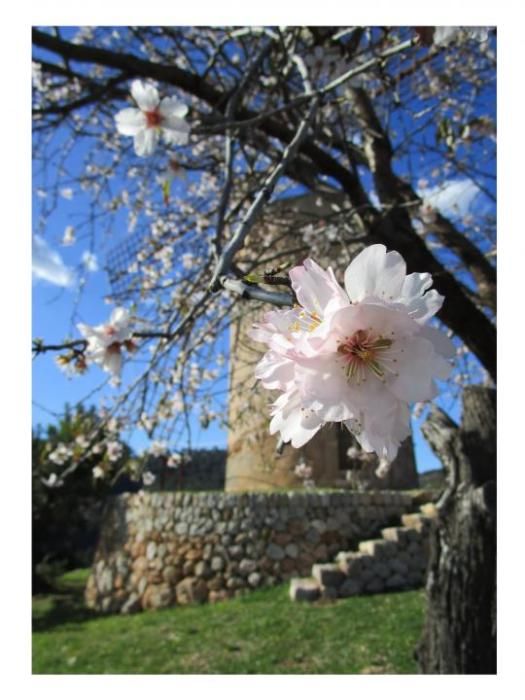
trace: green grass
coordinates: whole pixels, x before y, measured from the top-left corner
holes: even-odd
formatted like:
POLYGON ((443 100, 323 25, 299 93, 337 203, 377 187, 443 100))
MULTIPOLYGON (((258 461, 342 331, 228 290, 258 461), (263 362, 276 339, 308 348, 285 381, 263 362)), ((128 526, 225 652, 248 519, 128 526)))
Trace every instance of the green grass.
POLYGON ((314 604, 294 604, 288 599, 288 585, 254 592, 241 598, 209 605, 181 607, 132 615, 96 615, 83 608, 82 591, 87 571, 71 572, 59 580, 56 594, 33 597, 33 673, 38 674, 190 674, 295 674, 416 673, 413 652, 421 631, 424 604, 422 591, 375 595, 314 604))

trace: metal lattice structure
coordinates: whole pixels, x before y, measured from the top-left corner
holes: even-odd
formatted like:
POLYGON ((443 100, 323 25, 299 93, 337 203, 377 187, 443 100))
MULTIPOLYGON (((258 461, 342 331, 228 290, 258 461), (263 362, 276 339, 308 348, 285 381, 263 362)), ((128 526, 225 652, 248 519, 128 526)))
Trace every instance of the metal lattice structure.
POLYGON ((107 253, 105 269, 108 275, 113 297, 116 303, 133 300, 133 297, 137 294, 140 282, 140 278, 138 267, 134 270, 129 271, 132 265, 136 263, 138 251, 144 246, 144 237, 142 233, 135 233, 127 238, 107 253))

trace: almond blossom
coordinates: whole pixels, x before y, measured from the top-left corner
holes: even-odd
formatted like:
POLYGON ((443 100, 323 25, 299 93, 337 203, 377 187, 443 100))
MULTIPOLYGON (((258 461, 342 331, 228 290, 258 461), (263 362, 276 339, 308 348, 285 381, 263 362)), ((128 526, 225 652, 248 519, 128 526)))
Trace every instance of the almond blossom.
POLYGON ((172 453, 171 453, 167 460, 166 465, 169 468, 177 469, 182 463, 182 455, 178 453, 174 452, 172 453))
POLYGON ((154 440, 151 444, 148 451, 151 456, 156 457, 162 457, 166 455, 168 449, 166 441, 154 440))
POLYGON ((150 471, 144 471, 142 475, 142 480, 145 486, 149 486, 153 484, 155 482, 156 478, 155 474, 154 474, 150 471))
POLYGON ((62 246, 68 246, 75 244, 75 235, 73 226, 66 226, 62 240, 62 246))
POLYGON ((106 448, 107 457, 111 462, 115 462, 119 460, 123 453, 123 446, 121 442, 115 441, 108 441, 106 448))
POLYGON ((103 469, 98 465, 94 467, 93 466, 92 472, 93 478, 96 479, 103 479, 105 475, 105 473, 103 469))
POLYGON ((384 245, 373 245, 361 252, 345 271, 345 290, 339 285, 331 268, 326 271, 310 259, 290 271, 290 277, 299 305, 289 310, 267 312, 263 324, 256 324, 251 333, 252 339, 265 343, 269 348, 255 369, 255 375, 266 389, 278 389, 282 392, 272 405, 270 434, 280 433, 282 439, 298 449, 310 440, 325 423, 340 422, 355 435, 363 450, 376 453, 381 459, 392 462, 401 443, 410 433, 410 404, 431 399, 438 394, 434 379, 445 379, 451 371, 449 359, 454 356, 454 345, 441 331, 424 325, 441 307, 444 298, 431 288, 433 278, 427 273, 406 274, 406 264, 398 252, 387 252, 384 245))
POLYGON ((49 460, 58 466, 62 466, 68 459, 72 457, 72 450, 67 446, 61 442, 56 447, 49 455, 49 460))
POLYGON ((88 340, 86 352, 86 360, 98 364, 106 371, 116 377, 120 376, 122 365, 122 347, 126 348, 130 352, 136 349, 132 336, 129 312, 125 308, 117 307, 112 313, 108 323, 94 327, 81 323, 77 324, 78 331, 88 340))
POLYGON ((156 88, 139 80, 134 80, 131 86, 131 94, 139 108, 126 108, 117 113, 115 117, 117 129, 123 135, 133 137, 135 153, 139 156, 148 156, 153 154, 161 135, 166 143, 173 145, 184 145, 188 143, 190 127, 184 118, 188 110, 187 106, 174 97, 165 97, 161 99, 156 88))
POLYGON ((41 482, 47 487, 50 488, 59 487, 63 485, 63 480, 58 477, 56 473, 52 473, 46 478, 41 478, 41 482))
POLYGON ((294 474, 299 478, 307 480, 311 479, 313 472, 312 467, 305 464, 304 459, 297 463, 294 469, 294 474))

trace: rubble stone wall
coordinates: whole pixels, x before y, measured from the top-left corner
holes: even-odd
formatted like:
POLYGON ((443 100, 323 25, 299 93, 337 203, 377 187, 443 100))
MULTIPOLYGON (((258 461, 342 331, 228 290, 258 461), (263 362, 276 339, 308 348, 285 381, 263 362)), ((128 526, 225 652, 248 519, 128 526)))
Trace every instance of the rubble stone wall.
POLYGON ((86 604, 96 610, 129 612, 187 603, 223 600, 244 591, 271 585, 309 573, 314 563, 331 561, 338 552, 352 548, 362 539, 373 536, 382 528, 395 522, 413 506, 410 493, 396 491, 358 492, 341 491, 329 492, 252 493, 232 494, 220 492, 181 493, 143 492, 116 496, 108 502, 92 570, 86 589, 86 604))

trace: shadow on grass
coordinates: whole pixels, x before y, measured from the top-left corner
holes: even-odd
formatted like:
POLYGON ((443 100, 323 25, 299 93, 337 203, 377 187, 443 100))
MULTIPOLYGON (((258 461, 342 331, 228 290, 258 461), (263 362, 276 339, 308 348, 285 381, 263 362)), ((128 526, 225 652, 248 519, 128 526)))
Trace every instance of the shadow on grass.
POLYGON ((86 608, 84 601, 84 581, 67 582, 57 581, 50 584, 50 591, 44 594, 33 596, 32 626, 34 632, 48 631, 59 625, 74 624, 88 620, 103 617, 104 615, 86 608))

